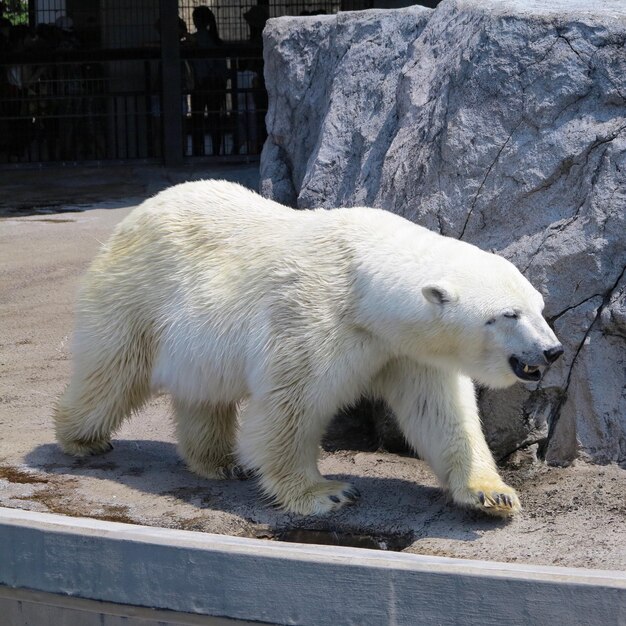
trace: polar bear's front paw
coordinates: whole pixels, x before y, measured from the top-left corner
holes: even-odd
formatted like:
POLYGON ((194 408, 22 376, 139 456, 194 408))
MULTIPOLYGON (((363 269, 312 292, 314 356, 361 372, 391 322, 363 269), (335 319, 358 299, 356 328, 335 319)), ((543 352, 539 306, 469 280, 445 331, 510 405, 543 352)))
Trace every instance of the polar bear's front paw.
POLYGON ((477 495, 480 505, 479 509, 491 515, 507 517, 521 511, 521 505, 518 497, 514 490, 506 487, 500 490, 488 492, 478 491, 477 495))
POLYGON ((358 489, 349 483, 343 482, 326 480, 312 485, 302 492, 292 496, 283 498, 278 497, 279 506, 285 510, 302 515, 322 515, 338 509, 345 505, 354 503, 360 496, 358 489))
POLYGON ((493 516, 504 517, 508 517, 520 511, 521 505, 517 494, 515 490, 503 483, 496 486, 489 484, 481 485, 467 490, 462 496, 453 499, 460 504, 467 506, 493 516))

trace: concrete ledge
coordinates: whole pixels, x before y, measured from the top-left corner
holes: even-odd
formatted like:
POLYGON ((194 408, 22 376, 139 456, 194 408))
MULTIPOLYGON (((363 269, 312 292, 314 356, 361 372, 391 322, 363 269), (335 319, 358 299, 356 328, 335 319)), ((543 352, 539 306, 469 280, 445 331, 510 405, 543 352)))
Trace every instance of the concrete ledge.
POLYGON ((252 622, 188 614, 84 599, 43 592, 4 587, 0 586, 0 624, 11 626, 254 626, 252 622))
POLYGON ((319 626, 345 624, 380 626, 384 624, 475 624, 483 626, 502 623, 526 625, 535 623, 616 625, 626 623, 626 573, 484 562, 339 547, 289 544, 107 522, 0 508, 0 585, 108 602, 265 623, 319 626))

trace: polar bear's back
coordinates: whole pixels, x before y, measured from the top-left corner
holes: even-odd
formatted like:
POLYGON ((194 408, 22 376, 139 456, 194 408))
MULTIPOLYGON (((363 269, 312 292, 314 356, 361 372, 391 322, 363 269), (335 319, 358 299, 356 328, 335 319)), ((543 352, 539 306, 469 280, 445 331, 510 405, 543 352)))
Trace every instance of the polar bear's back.
POLYGON ((190 313, 219 306, 235 314, 242 305, 242 294, 247 297, 259 296, 276 264, 284 262, 294 241, 298 238, 302 220, 294 219, 297 212, 267 200, 240 186, 222 181, 201 181, 174 186, 147 200, 120 223, 93 263, 84 282, 81 301, 84 309, 88 310, 90 301, 98 312, 108 307, 116 314, 127 312, 130 306, 148 311, 150 316, 171 321, 190 313))
POLYGON ((83 335, 119 335, 122 343, 129 329, 156 337, 152 384, 189 398, 207 394, 207 388, 191 388, 192 381, 223 381, 228 387, 210 389, 211 396, 227 401, 245 394, 249 378, 248 363, 260 360, 252 353, 261 350, 273 324, 284 325, 299 317, 311 315, 310 334, 328 335, 325 324, 332 330, 352 281, 350 236, 341 225, 343 211, 298 211, 279 205, 239 186, 223 182, 203 181, 176 186, 158 194, 133 211, 118 227, 93 264, 83 284, 78 313, 83 335))
POLYGON ((237 184, 212 180, 187 183, 169 188, 142 204, 119 225, 104 253, 109 264, 118 257, 124 266, 129 266, 128 256, 134 257, 133 267, 138 271, 144 267, 153 275, 156 267, 163 273, 178 274, 176 280, 224 281, 234 287, 239 277, 255 283, 263 276, 254 276, 257 272, 267 274, 285 268, 298 266, 314 277, 326 268, 334 268, 330 275, 349 265, 346 255, 362 254, 361 248, 370 253, 373 247, 385 248, 387 242, 394 242, 394 234, 407 228, 419 228, 396 216, 377 209, 359 208, 324 210, 295 210, 265 198, 237 184))
MULTIPOLYGON (((152 228, 157 229, 160 235, 170 240, 179 241, 187 239, 192 243, 202 244, 209 235, 216 240, 237 234, 239 238, 251 235, 253 231, 261 231, 257 238, 263 240, 268 236, 273 239, 272 233, 289 228, 287 224, 292 216, 293 210, 265 198, 239 185, 225 181, 206 180, 181 184, 167 189, 145 202, 128 217, 120 226, 120 233, 127 229, 132 230, 137 223, 141 229, 152 228), (200 237, 202 241, 194 241, 196 237, 200 237)), ((229 243, 233 244, 235 240, 230 238, 229 243)))
POLYGON ((148 282, 159 280, 191 281, 199 279, 203 273, 211 274, 211 268, 218 269, 222 277, 235 272, 239 257, 245 256, 251 264, 264 250, 266 255, 270 248, 284 248, 286 238, 294 238, 298 220, 292 219, 295 211, 266 199, 238 185, 222 181, 198 181, 168 188, 142 204, 120 223, 91 269, 97 271, 102 264, 109 271, 114 267, 118 267, 117 281, 126 272, 144 275, 148 282))

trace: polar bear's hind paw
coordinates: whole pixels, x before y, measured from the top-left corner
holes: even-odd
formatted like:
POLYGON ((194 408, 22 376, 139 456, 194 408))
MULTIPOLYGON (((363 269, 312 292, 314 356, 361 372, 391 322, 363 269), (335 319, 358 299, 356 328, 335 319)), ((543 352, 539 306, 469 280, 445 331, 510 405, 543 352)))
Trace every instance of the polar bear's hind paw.
POLYGON ((77 457, 83 457, 94 456, 104 454, 114 449, 109 439, 102 439, 100 440, 60 440, 59 442, 63 451, 67 454, 77 457))
POLYGON ((232 463, 215 464, 204 461, 199 462, 187 459, 187 464, 190 470, 201 477, 211 480, 247 480, 253 476, 254 472, 240 465, 232 463))
POLYGON ((349 483, 328 480, 312 485, 303 492, 291 497, 276 498, 279 508, 294 513, 302 515, 323 515, 341 508, 346 505, 353 504, 360 496, 358 489, 349 483))

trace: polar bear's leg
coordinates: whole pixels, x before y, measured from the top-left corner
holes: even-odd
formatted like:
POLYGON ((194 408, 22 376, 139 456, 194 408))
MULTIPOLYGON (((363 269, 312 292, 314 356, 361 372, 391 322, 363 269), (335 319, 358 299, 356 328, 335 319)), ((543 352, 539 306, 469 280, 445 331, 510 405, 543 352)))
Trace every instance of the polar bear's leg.
POLYGON ((217 405, 208 402, 202 403, 190 403, 175 398, 173 402, 175 414, 177 434, 180 451, 190 470, 206 478, 216 479, 244 477, 244 472, 235 464, 234 449, 237 427, 237 403, 217 405))
POLYGON ((142 335, 136 336, 130 333, 115 339, 113 332, 99 339, 96 334, 90 335, 88 344, 76 346, 74 357, 74 371, 68 387, 57 402, 54 411, 56 437, 64 452, 76 456, 84 456, 108 452, 111 448, 110 436, 132 412, 140 408, 150 396, 150 380, 152 343, 142 335))
POLYGON ((428 462, 442 484, 449 492, 454 502, 498 516, 507 516, 521 509, 517 493, 501 480, 492 455, 485 440, 480 423, 473 384, 469 378, 434 368, 422 366, 407 360, 399 360, 386 368, 376 382, 377 389, 389 403, 409 444, 428 462))
POLYGON ((332 416, 320 418, 294 399, 294 395, 286 395, 279 392, 264 398, 252 398, 246 406, 241 418, 241 432, 239 440, 238 455, 246 467, 257 471, 261 488, 270 500, 282 508, 294 513, 306 515, 323 514, 358 499, 359 491, 349 483, 325 479, 318 470, 317 463, 320 442, 324 431, 332 416))

